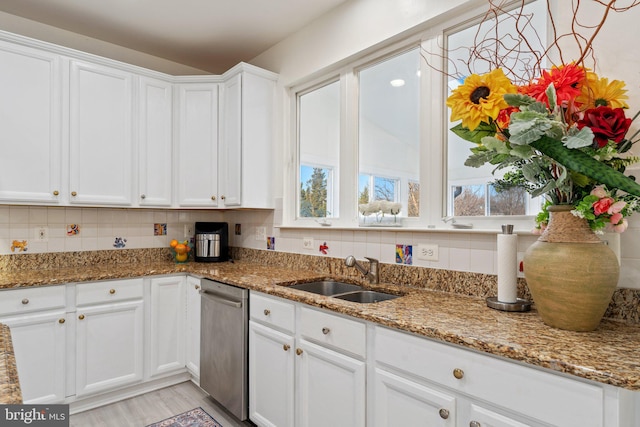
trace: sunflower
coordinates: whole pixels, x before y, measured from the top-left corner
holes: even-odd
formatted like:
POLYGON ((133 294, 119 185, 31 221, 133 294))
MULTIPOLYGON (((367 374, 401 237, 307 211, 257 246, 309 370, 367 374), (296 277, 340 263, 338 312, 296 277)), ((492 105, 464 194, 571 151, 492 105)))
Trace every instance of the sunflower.
POLYGON ((548 103, 546 91, 550 84, 553 84, 556 92, 556 103, 561 106, 563 102, 568 103, 581 94, 581 87, 585 79, 585 69, 572 63, 571 64, 563 65, 559 67, 554 67, 549 71, 544 70, 541 77, 531 84, 520 89, 520 91, 534 98, 540 102, 548 103))
POLYGON ((468 129, 473 130, 478 127, 481 122, 489 123, 492 120, 496 119, 501 110, 508 107, 507 103, 503 99, 504 94, 509 93, 515 93, 517 89, 504 74, 502 69, 496 69, 484 75, 472 74, 465 79, 464 84, 455 89, 447 100, 447 104, 451 109, 451 121, 462 120, 462 125, 468 129))
POLYGON ((617 80, 609 81, 607 77, 599 78, 594 72, 588 72, 585 84, 582 87, 581 95, 575 100, 582 104, 585 109, 589 109, 601 106, 605 106, 613 108, 629 108, 629 106, 624 100, 629 99, 624 88, 625 82, 617 80))

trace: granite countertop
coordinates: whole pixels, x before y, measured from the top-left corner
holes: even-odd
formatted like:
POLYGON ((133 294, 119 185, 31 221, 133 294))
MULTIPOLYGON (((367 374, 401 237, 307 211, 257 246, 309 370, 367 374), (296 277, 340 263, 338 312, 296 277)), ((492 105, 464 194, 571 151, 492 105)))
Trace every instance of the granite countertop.
POLYGON ((0 404, 22 404, 22 396, 18 378, 17 370, 13 348, 9 326, 0 324, 0 404))
MULTIPOLYGON (((527 313, 508 313, 488 308, 483 298, 386 284, 375 285, 375 289, 403 295, 399 298, 374 304, 359 304, 288 288, 291 284, 322 279, 328 276, 316 272, 269 266, 241 261, 211 264, 201 263, 178 264, 167 262, 144 264, 125 264, 63 269, 20 271, 13 273, 0 272, 0 289, 177 273, 184 272, 293 300, 441 341, 587 379, 636 391, 640 390, 640 361, 636 353, 640 347, 640 326, 605 320, 594 332, 569 332, 545 326, 535 310, 527 313)), ((372 286, 361 282, 366 287, 372 286)))

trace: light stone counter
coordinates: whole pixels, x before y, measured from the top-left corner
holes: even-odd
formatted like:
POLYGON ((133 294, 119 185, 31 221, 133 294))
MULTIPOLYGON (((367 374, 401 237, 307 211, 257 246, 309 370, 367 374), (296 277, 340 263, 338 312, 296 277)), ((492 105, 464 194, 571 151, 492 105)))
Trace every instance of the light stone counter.
POLYGON ((640 348, 640 325, 604 320, 596 331, 579 333, 555 329, 545 326, 535 310, 528 313, 506 313, 488 308, 483 298, 420 288, 385 284, 375 285, 376 289, 403 295, 396 299, 373 304, 361 304, 334 299, 287 288, 292 284, 320 279, 331 276, 347 281, 358 281, 343 275, 318 273, 311 268, 305 268, 270 266, 253 262, 240 261, 213 264, 199 263, 145 262, 125 264, 102 264, 98 266, 84 265, 79 267, 4 271, 0 273, 0 287, 5 289, 28 286, 38 286, 133 277, 181 273, 187 273, 293 300, 426 337, 587 379, 636 391, 640 389, 640 360, 637 353, 640 348))

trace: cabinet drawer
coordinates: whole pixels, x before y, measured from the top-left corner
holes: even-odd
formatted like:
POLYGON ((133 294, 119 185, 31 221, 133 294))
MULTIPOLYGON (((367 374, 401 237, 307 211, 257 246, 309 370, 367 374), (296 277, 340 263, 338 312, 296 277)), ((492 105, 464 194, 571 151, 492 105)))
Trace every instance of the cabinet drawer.
POLYGON ((300 320, 299 329, 302 337, 315 341, 321 344, 343 350, 358 356, 364 357, 366 352, 366 328, 365 324, 357 321, 346 319, 342 317, 305 307, 302 307, 300 313, 300 320))
POLYGON ((279 298, 253 292, 250 292, 250 316, 251 320, 257 321, 270 326, 292 333, 294 332, 295 314, 295 307, 294 303, 279 298))
POLYGON ((107 303, 121 301, 131 299, 139 299, 143 297, 143 278, 137 279, 118 280, 84 283, 76 285, 76 305, 80 306, 85 305, 107 303))
POLYGON ((0 316, 10 315, 22 313, 60 308, 65 308, 65 286, 45 286, 31 288, 4 290, 0 292, 0 316))
POLYGON ((401 370, 413 377, 419 377, 509 409, 516 412, 553 425, 579 426, 583 425, 600 426, 603 419, 604 389, 596 384, 589 384, 578 379, 572 379, 544 371, 540 369, 486 355, 404 333, 376 327, 374 348, 376 363, 384 365, 393 370, 401 370))

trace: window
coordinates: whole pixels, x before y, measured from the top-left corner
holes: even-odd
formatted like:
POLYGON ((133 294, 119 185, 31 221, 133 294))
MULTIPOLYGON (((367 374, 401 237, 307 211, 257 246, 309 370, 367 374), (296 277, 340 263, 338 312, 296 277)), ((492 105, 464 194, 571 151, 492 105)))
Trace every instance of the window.
POLYGON ((339 213, 338 202, 338 191, 334 183, 339 181, 340 139, 340 82, 333 82, 298 95, 298 132, 299 144, 298 205, 297 214, 299 218, 306 218, 337 217, 339 213))
MULTIPOLYGON (((449 201, 446 215, 468 216, 524 215, 536 213, 539 202, 531 199, 528 193, 518 188, 495 188, 492 183, 503 176, 508 170, 495 171, 492 165, 484 165, 478 169, 464 165, 473 144, 458 137, 449 130, 447 148, 449 201)), ((488 40, 495 40, 504 56, 507 49, 515 49, 516 39, 509 34, 515 34, 514 24, 512 20, 499 18, 499 25, 493 20, 452 32, 447 36, 448 74, 448 93, 464 81, 465 77, 471 73, 482 74, 489 71, 489 64, 482 61, 474 61, 468 67, 469 49, 474 43, 475 38, 485 39, 483 43, 488 50, 495 49, 495 46, 487 46, 488 40)), ((527 40, 540 42, 530 48, 543 52, 546 21, 545 1, 537 1, 524 6, 523 13, 532 14, 530 25, 524 29, 527 40)), ((513 58, 512 62, 507 61, 503 68, 509 77, 509 68, 520 76, 525 75, 526 65, 534 59, 530 53, 519 51, 517 58, 513 58)), ((446 118, 447 129, 453 126, 448 119, 449 111, 446 118)))
MULTIPOLYGON (((358 72, 359 94, 358 138, 359 167, 358 200, 384 200, 401 203, 400 216, 408 216, 409 206, 409 181, 414 183, 419 180, 420 140, 419 106, 420 96, 420 53, 417 47, 362 69, 358 72)), ((412 216, 418 216, 419 203, 412 203, 412 216)))

